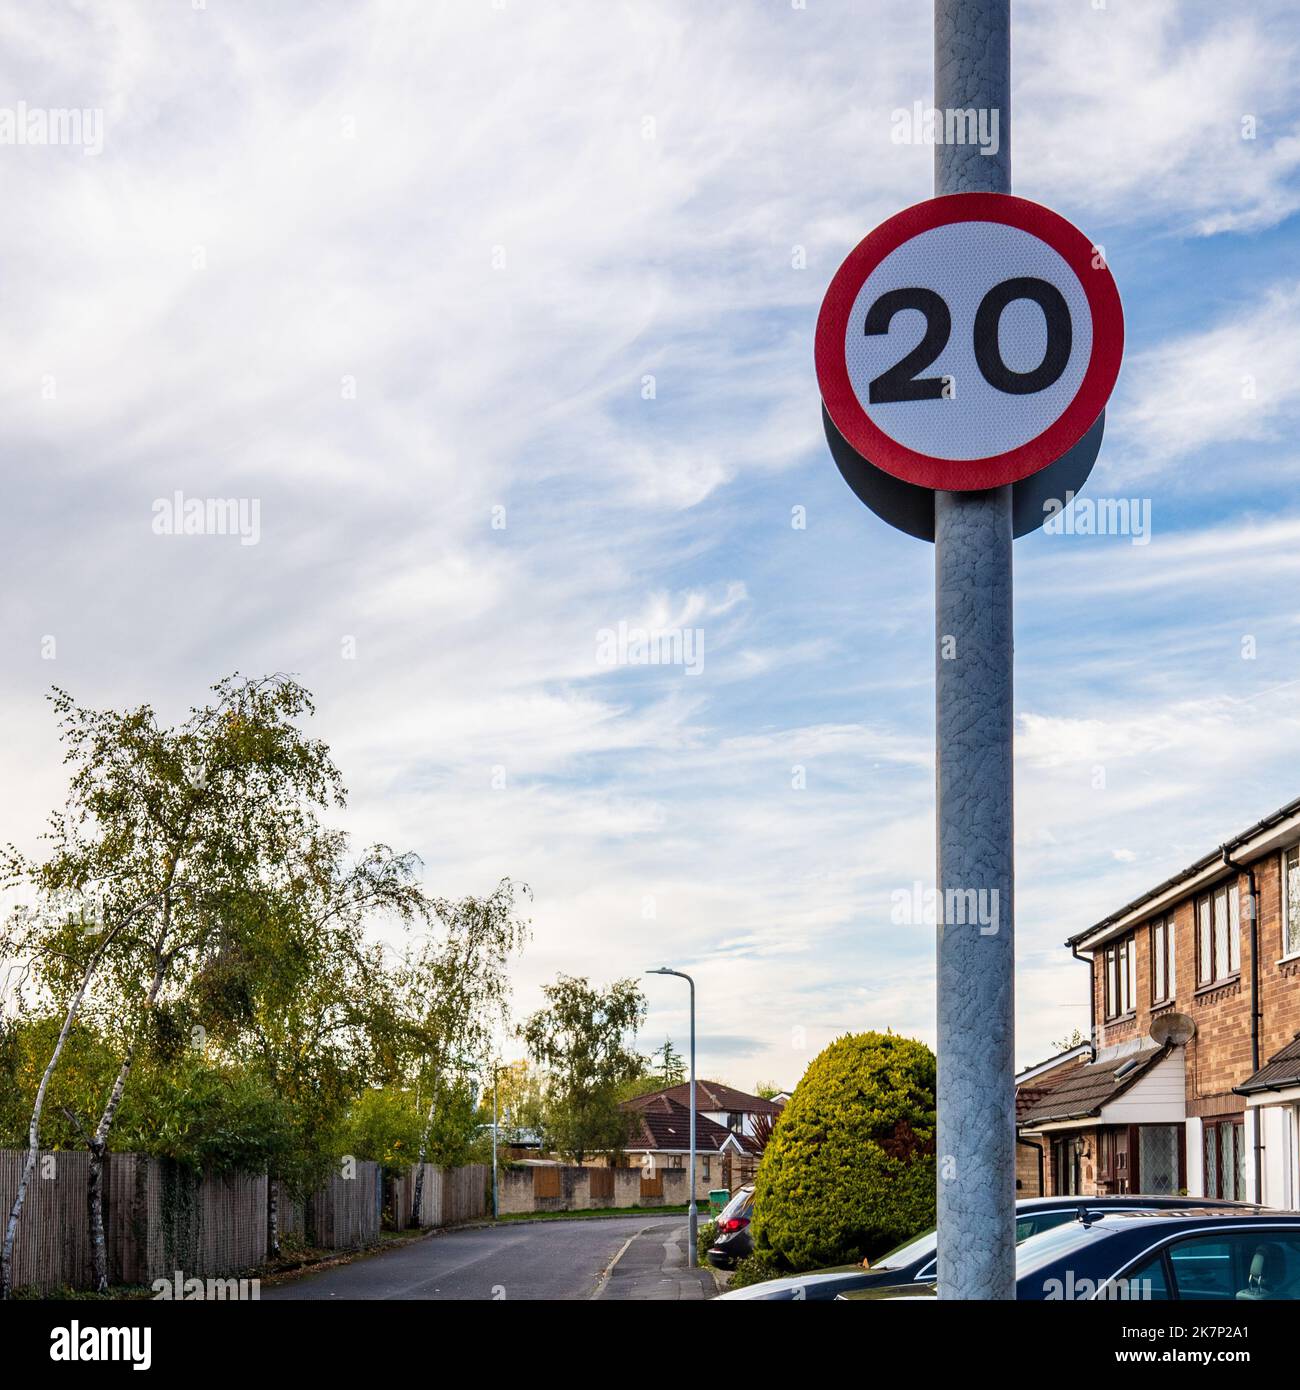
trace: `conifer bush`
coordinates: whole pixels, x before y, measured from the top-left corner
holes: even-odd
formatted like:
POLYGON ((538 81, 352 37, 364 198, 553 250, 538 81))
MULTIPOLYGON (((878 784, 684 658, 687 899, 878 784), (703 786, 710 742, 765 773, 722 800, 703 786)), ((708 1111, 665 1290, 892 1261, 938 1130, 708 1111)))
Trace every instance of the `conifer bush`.
POLYGON ((754 1252, 790 1272, 874 1258, 935 1223, 935 1057, 923 1043, 887 1032, 868 1032, 840 1037, 814 1059, 777 1122, 755 1178, 754 1252))

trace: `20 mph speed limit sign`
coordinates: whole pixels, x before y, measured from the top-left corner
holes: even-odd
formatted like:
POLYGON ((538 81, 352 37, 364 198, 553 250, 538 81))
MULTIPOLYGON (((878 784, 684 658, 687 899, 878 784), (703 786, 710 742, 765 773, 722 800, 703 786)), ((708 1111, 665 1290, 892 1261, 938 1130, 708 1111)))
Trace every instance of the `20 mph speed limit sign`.
POLYGON ((1043 206, 1010 195, 973 193, 937 197, 896 214, 870 233, 850 254, 831 281, 819 315, 815 344, 816 369, 824 404, 837 430, 866 461, 904 481, 935 490, 986 489, 1016 482, 1054 462, 1080 441, 1101 414, 1118 375, 1123 346, 1123 315, 1115 283, 1098 249, 1072 224, 1043 206))

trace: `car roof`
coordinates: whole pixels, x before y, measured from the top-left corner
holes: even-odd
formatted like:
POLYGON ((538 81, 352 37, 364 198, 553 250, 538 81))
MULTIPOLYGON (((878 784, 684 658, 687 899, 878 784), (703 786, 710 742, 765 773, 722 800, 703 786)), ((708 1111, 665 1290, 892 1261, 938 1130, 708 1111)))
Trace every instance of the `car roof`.
POLYGON ((1220 1223, 1242 1221, 1248 1224, 1257 1224, 1262 1220, 1277 1221, 1281 1224, 1288 1225, 1300 1223, 1300 1212, 1277 1209, 1248 1204, 1239 1204, 1228 1207, 1205 1204, 1196 1199, 1191 1199, 1186 1206, 1174 1207, 1100 1210, 1088 1209, 1088 1223, 1100 1226, 1129 1228, 1142 1224, 1153 1225, 1183 1223, 1189 1218, 1220 1223))
POLYGON ((1016 1206, 1018 1212, 1075 1207, 1093 1210, 1136 1208, 1141 1209, 1184 1208, 1189 1204, 1206 1208, 1231 1208, 1255 1210, 1254 1204, 1226 1199, 1206 1199, 1183 1196, 1130 1194, 1102 1196, 1076 1195, 1023 1198, 1017 1199, 1016 1206))

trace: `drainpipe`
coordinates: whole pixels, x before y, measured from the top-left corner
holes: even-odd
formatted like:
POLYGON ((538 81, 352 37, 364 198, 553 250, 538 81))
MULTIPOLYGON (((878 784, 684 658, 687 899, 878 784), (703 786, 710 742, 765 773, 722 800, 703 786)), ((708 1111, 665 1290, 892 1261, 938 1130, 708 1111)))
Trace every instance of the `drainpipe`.
MULTIPOLYGON (((1228 844, 1221 846, 1221 855, 1224 866, 1239 874, 1245 873, 1248 877, 1251 969, 1250 993, 1251 1057, 1252 1073, 1257 1072, 1260 1066, 1259 1028, 1260 1022, 1259 991, 1258 886, 1253 866, 1241 864, 1233 859, 1228 844)), ((1261 1118, 1257 1110, 1253 1125, 1253 1164, 1256 1202, 1262 1201, 1262 1167, 1261 1118)))
MULTIPOLYGON (((1097 1053, 1096 1041, 1095 1012, 1096 1003, 1095 994, 1095 950, 1087 959, 1089 970, 1089 1029, 1088 1042, 1090 1053, 1089 1062, 1095 1062, 1097 1053)), ((1084 958, 1079 954, 1077 945, 1070 943, 1072 955, 1078 961, 1082 962, 1084 958)))

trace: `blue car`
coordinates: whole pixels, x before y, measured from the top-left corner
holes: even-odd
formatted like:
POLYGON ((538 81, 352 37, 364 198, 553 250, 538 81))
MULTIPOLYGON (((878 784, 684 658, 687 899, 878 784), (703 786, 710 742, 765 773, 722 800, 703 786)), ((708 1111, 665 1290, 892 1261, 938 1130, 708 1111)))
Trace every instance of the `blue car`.
MULTIPOLYGON (((1026 1240, 1017 1251, 1017 1301, 1300 1301, 1300 1214, 1257 1207, 1211 1207, 1200 1204, 1182 1209, 1082 1211, 1074 1220, 1026 1240)), ((936 1296, 933 1283, 846 1290, 835 1297, 843 1302, 936 1296)))
MULTIPOLYGON (((933 1228, 868 1264, 849 1264, 772 1280, 724 1293, 719 1300, 830 1301, 849 1291, 931 1285, 936 1275, 936 1234, 933 1228)), ((1186 1208, 1188 1197, 1134 1195, 1099 1197, 1067 1196, 1023 1199, 1017 1202, 1017 1243, 1076 1220, 1080 1213, 1139 1209, 1186 1208)), ((1245 1203, 1197 1200, 1198 1207, 1256 1209, 1245 1203)))

